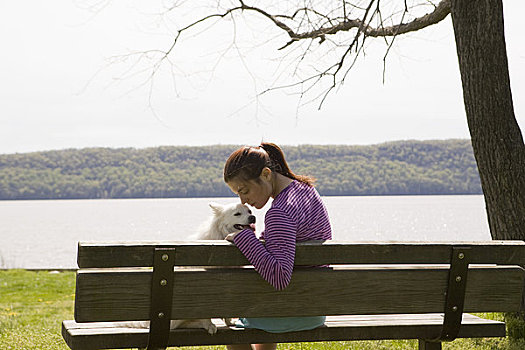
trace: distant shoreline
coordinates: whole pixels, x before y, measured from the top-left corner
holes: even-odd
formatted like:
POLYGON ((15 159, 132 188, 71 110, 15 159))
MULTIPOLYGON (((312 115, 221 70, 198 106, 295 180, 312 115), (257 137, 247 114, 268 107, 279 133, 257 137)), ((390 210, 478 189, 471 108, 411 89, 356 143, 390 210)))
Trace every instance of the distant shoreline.
MULTIPOLYGON (((237 145, 208 147, 170 146, 143 149, 123 148, 92 148, 0 155, 0 200, 120 199, 129 198, 204 198, 229 197, 233 195, 224 182, 222 174, 224 162, 237 145)), ((385 143, 369 146, 318 145, 283 146, 288 161, 294 172, 315 177, 317 190, 324 196, 458 195, 473 194, 483 194, 470 140, 402 141, 385 143)))
MULTIPOLYGON (((42 201, 51 201, 60 200, 67 201, 90 200, 139 200, 143 199, 147 200, 164 199, 197 199, 208 198, 212 199, 217 198, 230 198, 234 199, 238 197, 234 196, 215 196, 210 195, 210 196, 179 197, 149 197, 103 198, 47 198, 41 199, 37 198, 31 199, 0 199, 0 202, 4 201, 5 202, 42 201)), ((323 197, 398 197, 421 196, 473 196, 484 195, 481 191, 480 193, 457 193, 435 194, 373 194, 351 195, 320 195, 323 197)))

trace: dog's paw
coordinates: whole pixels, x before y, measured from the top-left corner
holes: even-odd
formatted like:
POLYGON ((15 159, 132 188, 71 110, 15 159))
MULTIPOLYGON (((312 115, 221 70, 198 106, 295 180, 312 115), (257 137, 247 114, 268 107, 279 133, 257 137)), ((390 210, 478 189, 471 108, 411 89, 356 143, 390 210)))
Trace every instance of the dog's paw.
POLYGON ((235 320, 237 319, 231 318, 225 318, 223 319, 225 323, 227 326, 231 326, 235 325, 235 320))
POLYGON ((240 232, 242 231, 240 230, 229 234, 225 237, 225 241, 226 240, 233 243, 234 241, 235 236, 240 232))
POLYGON ((208 333, 212 335, 216 333, 217 332, 217 328, 215 324, 213 324, 210 320, 209 324, 206 325, 205 328, 208 332, 208 333))

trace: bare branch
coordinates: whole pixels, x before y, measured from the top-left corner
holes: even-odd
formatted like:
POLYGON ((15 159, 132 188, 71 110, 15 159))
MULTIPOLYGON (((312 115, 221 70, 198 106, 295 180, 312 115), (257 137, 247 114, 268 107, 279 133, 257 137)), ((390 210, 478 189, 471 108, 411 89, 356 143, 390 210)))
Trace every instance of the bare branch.
MULTIPOLYGON (((235 0, 225 8, 219 0, 216 7, 175 31, 173 38, 166 50, 151 50, 120 57, 138 56, 140 60, 144 58, 152 60, 151 73, 146 78, 144 84, 150 83, 150 101, 154 79, 164 62, 174 66, 170 58, 175 51, 178 43, 186 33, 207 22, 215 20, 231 19, 235 25, 236 14, 251 13, 268 20, 289 37, 288 41, 278 49, 288 58, 299 50, 291 69, 293 80, 279 84, 280 78, 278 73, 272 85, 256 95, 260 96, 272 91, 284 89, 297 89, 300 103, 307 93, 315 95, 314 100, 320 100, 319 109, 333 89, 343 84, 349 73, 363 53, 368 38, 384 38, 387 47, 383 60, 383 80, 386 64, 386 58, 397 36, 416 31, 440 22, 450 13, 450 0, 442 0, 436 4, 429 0, 420 0, 419 6, 430 7, 431 12, 420 16, 415 16, 411 13, 418 5, 409 8, 406 0, 402 2, 397 10, 390 11, 388 17, 384 17, 382 11, 383 0, 356 0, 351 3, 346 0, 334 3, 330 1, 316 3, 317 9, 309 1, 294 9, 276 10, 281 3, 276 2, 264 9, 257 5, 248 5, 245 0, 235 0), (306 58, 320 47, 316 45, 323 44, 323 51, 333 55, 311 65, 306 58), (302 74, 301 68, 306 68, 307 74, 302 74), (153 58, 147 54, 154 54, 153 58), (350 35, 344 34, 353 31, 350 35)), ((234 43, 226 50, 235 49, 243 65, 248 70, 238 46, 234 43)), ((175 13, 181 4, 175 1, 173 6, 168 7, 168 12, 175 13)), ((255 77, 251 75, 256 87, 255 77)))
MULTIPOLYGON (((415 19, 408 23, 401 23, 397 25, 386 27, 381 26, 376 28, 372 27, 369 23, 364 25, 364 19, 346 19, 342 22, 310 31, 300 33, 296 32, 277 18, 291 18, 285 15, 278 16, 272 15, 262 9, 242 4, 241 9, 248 11, 254 11, 264 16, 270 20, 278 27, 285 31, 292 40, 284 45, 281 49, 285 48, 294 42, 305 39, 324 38, 322 37, 353 29, 361 30, 365 36, 376 37, 394 36, 419 30, 439 22, 445 18, 450 12, 450 0, 443 0, 435 7, 434 11, 421 17, 415 19)), ((291 19, 295 17, 300 9, 294 13, 291 19)), ((405 3, 406 12, 408 10, 405 3)))

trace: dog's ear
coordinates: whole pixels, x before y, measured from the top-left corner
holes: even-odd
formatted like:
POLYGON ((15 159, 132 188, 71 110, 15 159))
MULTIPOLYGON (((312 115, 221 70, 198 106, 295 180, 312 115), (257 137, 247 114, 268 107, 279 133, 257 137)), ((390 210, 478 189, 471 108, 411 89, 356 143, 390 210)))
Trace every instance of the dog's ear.
POLYGON ((210 208, 212 209, 215 215, 218 215, 222 213, 224 209, 225 208, 221 205, 217 203, 213 202, 209 203, 210 208))

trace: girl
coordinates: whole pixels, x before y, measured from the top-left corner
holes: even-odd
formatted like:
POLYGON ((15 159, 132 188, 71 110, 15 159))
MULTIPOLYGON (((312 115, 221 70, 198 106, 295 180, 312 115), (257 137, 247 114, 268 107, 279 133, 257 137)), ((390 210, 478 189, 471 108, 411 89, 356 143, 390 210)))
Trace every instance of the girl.
MULTIPOLYGON (((294 174, 290 169, 280 148, 272 143, 263 143, 258 147, 243 147, 232 153, 225 164, 224 173, 224 180, 231 190, 240 197, 241 202, 259 209, 263 208, 269 199, 273 197, 273 202, 265 217, 265 230, 260 237, 266 241, 264 246, 251 229, 246 229, 229 235, 225 238, 234 243, 265 280, 278 290, 285 289, 290 282, 294 265, 295 243, 308 240, 324 240, 331 239, 331 227, 326 209, 317 191, 313 186, 313 178, 294 174)), ((312 329, 324 324, 325 316, 313 317, 251 318, 241 318, 237 325, 248 328, 256 328, 271 332, 286 332, 312 329)), ((276 344, 228 345, 229 350, 253 349, 258 350, 267 350, 276 349, 276 344)))

